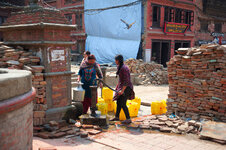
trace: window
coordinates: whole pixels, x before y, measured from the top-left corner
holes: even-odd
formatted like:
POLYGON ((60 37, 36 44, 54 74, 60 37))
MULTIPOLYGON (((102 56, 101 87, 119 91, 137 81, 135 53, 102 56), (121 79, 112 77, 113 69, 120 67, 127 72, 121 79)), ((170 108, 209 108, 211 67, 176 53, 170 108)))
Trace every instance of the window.
POLYGON ((208 32, 208 22, 206 21, 200 21, 200 31, 203 32, 208 32))
POLYGON ((72 23, 72 14, 66 14, 65 16, 69 22, 71 25, 72 23))
POLYGON ((0 25, 1 25, 6 21, 7 17, 3 16, 0 16, 0 25))
POLYGON ((83 28, 83 18, 82 14, 76 14, 76 24, 79 30, 82 30, 83 28))
POLYGON ((174 20, 174 9, 170 7, 165 7, 165 15, 164 20, 168 22, 173 22, 174 20))
POLYGON ((222 32, 222 24, 220 23, 215 23, 215 32, 220 33, 222 32))
POLYGON ((189 26, 189 28, 192 24, 193 26, 194 14, 192 11, 180 9, 178 8, 169 7, 165 7, 165 15, 164 20, 168 22, 171 22, 182 23, 191 25, 189 26))
POLYGON ((175 22, 178 23, 182 23, 182 10, 180 9, 175 9, 175 22))
POLYGON ((152 16, 153 14, 152 19, 152 24, 153 22, 152 26, 155 27, 160 27, 160 14, 161 10, 160 12, 160 6, 158 6, 154 5, 153 7, 152 5, 152 13, 153 11, 152 16))

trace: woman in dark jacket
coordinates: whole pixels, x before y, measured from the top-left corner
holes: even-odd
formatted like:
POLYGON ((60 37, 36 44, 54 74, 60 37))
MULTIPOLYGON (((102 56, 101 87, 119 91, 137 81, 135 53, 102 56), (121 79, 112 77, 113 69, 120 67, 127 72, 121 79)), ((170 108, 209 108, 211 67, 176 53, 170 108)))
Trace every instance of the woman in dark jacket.
POLYGON ((116 113, 115 118, 110 121, 119 121, 119 115, 122 108, 124 112, 126 117, 126 120, 121 123, 127 124, 131 123, 131 121, 129 113, 128 108, 126 105, 127 99, 134 99, 135 95, 134 96, 133 86, 131 80, 129 68, 124 64, 123 60, 123 56, 121 55, 117 55, 115 58, 115 62, 117 66, 118 69, 116 74, 119 76, 119 81, 116 87, 116 91, 118 91, 115 93, 114 100, 117 100, 117 109, 116 113))

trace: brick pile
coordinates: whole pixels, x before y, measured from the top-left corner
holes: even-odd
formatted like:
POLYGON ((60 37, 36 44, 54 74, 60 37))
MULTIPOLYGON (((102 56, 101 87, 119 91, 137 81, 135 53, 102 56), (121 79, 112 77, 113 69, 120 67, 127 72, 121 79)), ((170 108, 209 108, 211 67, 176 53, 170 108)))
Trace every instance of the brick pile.
POLYGON ((187 134, 189 133, 194 134, 198 134, 200 131, 202 126, 200 122, 194 121, 196 120, 185 121, 181 118, 177 116, 156 115, 150 115, 152 116, 144 116, 136 118, 133 119, 134 124, 129 125, 128 127, 133 128, 139 128, 143 130, 157 130, 161 132, 171 133, 182 134, 187 134))
POLYGON ((19 69, 28 70, 32 72, 32 84, 33 86, 36 90, 36 97, 34 103, 34 111, 33 122, 34 126, 41 125, 45 123, 45 111, 47 110, 46 97, 46 82, 43 75, 44 70, 44 66, 40 66, 40 58, 33 53, 25 50, 22 47, 18 46, 15 49, 11 47, 7 46, 2 43, 0 43, 0 68, 19 69))
POLYGON ((23 48, 19 46, 15 49, 11 47, 4 45, 1 42, 0 44, 0 68, 18 69, 24 69, 24 65, 25 66, 39 65, 40 61, 40 58, 38 57, 33 55, 32 52, 27 51, 23 49, 23 48))
POLYGON ((44 67, 42 66, 31 66, 33 74, 32 78, 32 82, 33 86, 36 90, 36 97, 34 103, 34 113, 33 122, 34 126, 41 125, 45 123, 45 111, 47 110, 46 95, 46 82, 43 75, 44 67))
POLYGON ((142 85, 145 84, 156 84, 154 85, 168 84, 168 80, 167 69, 163 67, 163 65, 152 62, 150 63, 146 63, 141 60, 131 59, 127 59, 125 63, 129 68, 131 73, 137 74, 137 77, 135 77, 135 83, 138 84, 142 85))
POLYGON ((175 113, 180 116, 197 120, 200 119, 204 119, 226 121, 226 46, 212 45, 203 45, 198 48, 182 48, 178 49, 178 55, 176 55, 169 61, 168 65, 169 87, 169 93, 168 97, 167 106, 168 113, 175 113))
POLYGON ((62 137, 69 138, 76 136, 80 136, 82 138, 86 138, 89 136, 91 136, 99 134, 102 132, 102 128, 99 126, 89 125, 83 124, 83 125, 78 121, 76 121, 72 119, 72 123, 71 121, 70 124, 67 123, 63 120, 59 122, 53 121, 49 121, 49 123, 39 127, 34 127, 34 136, 36 136, 45 139, 51 139, 58 138, 62 137))

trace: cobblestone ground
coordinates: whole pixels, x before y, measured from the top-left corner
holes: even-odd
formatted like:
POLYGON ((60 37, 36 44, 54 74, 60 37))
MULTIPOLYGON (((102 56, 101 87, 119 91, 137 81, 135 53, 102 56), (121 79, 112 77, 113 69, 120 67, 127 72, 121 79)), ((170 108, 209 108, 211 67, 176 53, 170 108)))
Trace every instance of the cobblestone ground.
POLYGON ((102 133, 97 136, 89 138, 92 140, 86 139, 82 139, 78 137, 74 137, 69 139, 64 138, 48 140, 37 138, 35 137, 33 140, 33 150, 38 150, 38 148, 49 147, 53 147, 59 150, 112 150, 116 149, 127 150, 225 150, 225 147, 222 145, 208 141, 201 140, 196 137, 198 136, 189 135, 185 136, 181 135, 163 134, 158 132, 145 133, 134 131, 120 130, 111 131, 102 133))

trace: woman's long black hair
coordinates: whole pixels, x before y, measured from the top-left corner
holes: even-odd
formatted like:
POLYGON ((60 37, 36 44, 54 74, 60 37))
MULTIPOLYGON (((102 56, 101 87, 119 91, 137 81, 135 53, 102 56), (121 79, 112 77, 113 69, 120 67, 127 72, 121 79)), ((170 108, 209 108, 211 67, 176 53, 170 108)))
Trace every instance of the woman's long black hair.
POLYGON ((124 63, 124 59, 122 55, 117 55, 115 58, 115 60, 119 61, 119 65, 118 69, 116 73, 116 75, 119 75, 120 70, 122 67, 124 63))

